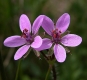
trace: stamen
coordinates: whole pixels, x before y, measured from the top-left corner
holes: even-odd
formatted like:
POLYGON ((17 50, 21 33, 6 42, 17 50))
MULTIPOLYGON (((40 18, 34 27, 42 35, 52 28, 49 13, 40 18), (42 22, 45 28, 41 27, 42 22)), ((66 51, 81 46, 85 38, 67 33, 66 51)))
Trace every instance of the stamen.
POLYGON ((27 31, 26 27, 23 31, 22 36, 20 37, 27 38, 28 29, 27 31))
POLYGON ((60 33, 62 32, 57 30, 59 29, 56 29, 52 31, 52 42, 56 43, 57 44, 60 42, 61 38, 60 33))
POLYGON ((25 28, 23 31, 23 33, 27 32, 29 31, 25 28))
POLYGON ((21 37, 26 38, 26 34, 23 33, 21 36, 21 37))
POLYGON ((61 33, 61 31, 58 32, 61 33))
POLYGON ((28 32, 27 28, 26 30, 25 28, 23 31, 24 34, 27 34, 28 32))
POLYGON ((33 35, 30 34, 27 29, 24 29, 22 34, 21 37, 26 38, 24 39, 28 42, 25 44, 31 44, 34 40, 34 39, 33 35))

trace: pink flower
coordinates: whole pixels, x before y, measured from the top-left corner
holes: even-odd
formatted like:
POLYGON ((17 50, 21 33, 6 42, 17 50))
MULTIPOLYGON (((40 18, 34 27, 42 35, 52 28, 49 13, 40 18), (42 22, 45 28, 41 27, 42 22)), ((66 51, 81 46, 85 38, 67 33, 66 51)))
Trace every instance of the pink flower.
POLYGON ((28 50, 30 47, 35 48, 39 48, 41 46, 42 42, 42 38, 38 35, 36 37, 36 34, 38 31, 42 23, 43 19, 44 16, 42 15, 38 16, 34 22, 32 26, 32 30, 31 28, 31 24, 30 21, 26 15, 24 14, 23 13, 20 17, 19 22, 21 32, 22 30, 22 34, 20 37, 19 35, 11 36, 6 39, 5 38, 4 44, 5 46, 10 47, 14 47, 23 46, 19 48, 14 56, 14 59, 17 60, 21 58, 28 50))
POLYGON ((70 17, 68 13, 64 13, 57 21, 55 26, 53 22, 49 17, 45 16, 43 20, 42 27, 51 37, 51 39, 45 38, 44 37, 43 42, 40 48, 38 48, 38 50, 42 50, 47 49, 53 46, 51 45, 54 44, 54 47, 53 48, 55 57, 58 62, 64 62, 66 58, 66 52, 63 46, 61 45, 72 47, 78 46, 82 41, 82 38, 80 36, 73 34, 68 34, 62 37, 62 35, 67 29, 70 23, 70 17))

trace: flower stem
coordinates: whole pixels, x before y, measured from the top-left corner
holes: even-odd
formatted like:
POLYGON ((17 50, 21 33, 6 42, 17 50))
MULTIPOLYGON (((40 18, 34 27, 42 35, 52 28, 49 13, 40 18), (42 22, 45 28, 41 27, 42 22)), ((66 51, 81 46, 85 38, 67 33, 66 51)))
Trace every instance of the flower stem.
POLYGON ((3 64, 1 53, 0 51, 0 68, 1 76, 2 80, 6 80, 6 77, 3 64))
POLYGON ((47 56, 41 51, 40 51, 43 56, 44 56, 46 60, 49 60, 47 56))
POLYGON ((52 68, 53 76, 53 80, 57 80, 56 72, 55 67, 53 64, 52 68))
POLYGON ((51 67, 50 64, 46 75, 45 80, 48 80, 48 77, 51 70, 51 67))
POLYGON ((18 63, 18 66, 15 79, 16 80, 18 79, 19 67, 20 69, 21 58, 18 63))

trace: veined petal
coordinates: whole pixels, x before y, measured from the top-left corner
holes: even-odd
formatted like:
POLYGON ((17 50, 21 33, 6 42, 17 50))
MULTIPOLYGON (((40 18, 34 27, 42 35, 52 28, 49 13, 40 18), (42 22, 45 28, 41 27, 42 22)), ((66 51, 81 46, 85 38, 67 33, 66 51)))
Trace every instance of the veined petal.
POLYGON ((68 34, 63 37, 62 38, 61 42, 64 46, 68 46, 73 47, 78 46, 80 43, 81 45, 82 39, 80 36, 73 34, 68 34))
POLYGON ((50 35, 52 35, 52 31, 54 30, 54 23, 53 22, 49 17, 45 16, 44 17, 42 25, 42 28, 50 35))
POLYGON ((26 43, 26 40, 20 36, 14 35, 16 36, 11 36, 5 39, 4 44, 5 46, 10 47, 17 47, 22 45, 26 43))
POLYGON ((64 47, 59 44, 57 46, 55 43, 54 48, 54 53, 55 57, 58 62, 64 62, 66 58, 66 52, 64 48, 62 48, 64 47))
POLYGON ((42 38, 40 36, 36 36, 34 39, 34 41, 31 45, 32 48, 39 48, 42 44, 42 38))
POLYGON ((52 43, 50 39, 46 38, 44 38, 42 44, 39 48, 36 48, 36 50, 41 51, 42 50, 49 49, 52 45, 52 43))
POLYGON ((41 15, 37 17, 34 22, 32 26, 32 33, 36 34, 37 33, 39 29, 42 24, 44 16, 45 15, 41 15))
POLYGON ((20 29, 23 33, 23 30, 26 29, 30 32, 31 32, 31 24, 29 18, 24 14, 23 13, 20 17, 19 21, 20 29))
POLYGON ((30 47, 30 45, 25 45, 23 46, 17 50, 17 51, 14 56, 14 60, 18 60, 19 59, 27 52, 30 47))
POLYGON ((57 27, 60 32, 61 30, 61 33, 64 33, 67 29, 70 23, 70 15, 67 13, 65 13, 57 20, 56 25, 56 29, 57 27))

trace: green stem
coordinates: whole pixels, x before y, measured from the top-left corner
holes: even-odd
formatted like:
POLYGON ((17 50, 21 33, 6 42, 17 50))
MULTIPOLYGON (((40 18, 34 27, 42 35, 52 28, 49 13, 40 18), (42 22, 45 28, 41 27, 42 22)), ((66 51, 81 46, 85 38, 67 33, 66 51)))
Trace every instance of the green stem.
POLYGON ((48 77, 51 70, 51 65, 49 65, 49 68, 46 75, 45 80, 48 80, 48 77))
POLYGON ((53 64, 52 68, 53 76, 53 80, 57 80, 56 72, 55 67, 53 64))
POLYGON ((44 56, 46 60, 50 60, 48 58, 44 53, 45 52, 40 51, 43 56, 44 56))
POLYGON ((20 69, 21 58, 18 63, 18 66, 15 79, 16 80, 18 79, 19 67, 20 69))

